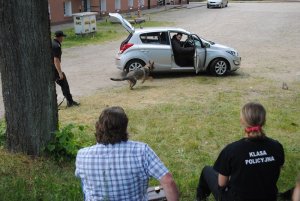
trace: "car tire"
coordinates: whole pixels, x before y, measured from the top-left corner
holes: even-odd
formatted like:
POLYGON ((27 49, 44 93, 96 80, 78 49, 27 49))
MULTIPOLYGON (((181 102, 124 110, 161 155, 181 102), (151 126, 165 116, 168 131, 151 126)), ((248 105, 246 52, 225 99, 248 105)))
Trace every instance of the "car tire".
POLYGON ((142 68, 144 65, 145 67, 145 62, 139 59, 132 59, 134 60, 130 60, 126 65, 125 70, 127 73, 131 71, 134 71, 135 69, 142 68))
POLYGON ((209 10, 210 7, 207 3, 207 7, 209 10))
POLYGON ((229 65, 226 60, 219 58, 220 59, 216 59, 211 63, 210 68, 211 75, 212 74, 216 76, 224 76, 227 72, 229 69, 229 65))

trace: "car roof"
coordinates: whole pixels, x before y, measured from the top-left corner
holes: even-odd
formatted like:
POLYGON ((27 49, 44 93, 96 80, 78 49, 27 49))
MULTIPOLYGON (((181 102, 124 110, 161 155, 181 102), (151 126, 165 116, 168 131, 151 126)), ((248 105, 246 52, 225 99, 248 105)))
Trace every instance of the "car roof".
POLYGON ((135 29, 135 33, 139 33, 140 35, 140 33, 151 32, 158 32, 167 31, 182 32, 189 33, 189 34, 191 33, 181 28, 169 27, 148 27, 146 28, 135 29))

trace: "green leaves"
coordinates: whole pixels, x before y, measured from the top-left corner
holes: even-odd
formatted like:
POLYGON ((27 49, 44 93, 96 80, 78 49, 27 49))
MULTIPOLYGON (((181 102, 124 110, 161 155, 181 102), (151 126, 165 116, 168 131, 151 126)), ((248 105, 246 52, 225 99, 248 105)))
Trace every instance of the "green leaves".
POLYGON ((60 130, 55 132, 55 136, 54 140, 49 143, 45 148, 45 152, 49 154, 53 157, 59 162, 65 161, 69 161, 75 159, 77 152, 81 147, 79 144, 78 139, 76 139, 74 133, 83 133, 85 130, 85 126, 80 125, 68 124, 68 125, 64 127, 60 130))

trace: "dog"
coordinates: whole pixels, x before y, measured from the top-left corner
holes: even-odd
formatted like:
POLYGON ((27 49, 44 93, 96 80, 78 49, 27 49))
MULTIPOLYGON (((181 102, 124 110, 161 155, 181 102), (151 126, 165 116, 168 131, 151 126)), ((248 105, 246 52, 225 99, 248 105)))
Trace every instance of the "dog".
POLYGON ((154 69, 154 62, 150 62, 150 60, 148 65, 147 63, 144 67, 140 68, 134 70, 129 72, 125 77, 121 78, 110 78, 111 80, 116 81, 122 81, 127 80, 129 83, 129 89, 130 87, 131 91, 136 84, 138 79, 143 81, 140 83, 144 83, 147 80, 153 78, 150 76, 150 72, 154 69))

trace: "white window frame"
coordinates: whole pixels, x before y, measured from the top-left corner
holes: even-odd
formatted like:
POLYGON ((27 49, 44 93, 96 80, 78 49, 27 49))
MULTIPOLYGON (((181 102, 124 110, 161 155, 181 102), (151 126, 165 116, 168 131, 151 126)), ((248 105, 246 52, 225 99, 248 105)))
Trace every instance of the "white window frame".
POLYGON ((128 0, 128 6, 129 8, 133 8, 133 0, 128 0))
POLYGON ((121 0, 115 0, 115 10, 116 10, 120 11, 121 9, 121 0))
POLYGON ((138 0, 139 2, 140 7, 144 7, 145 5, 145 0, 138 0))
POLYGON ((65 0, 64 3, 64 16, 67 17, 72 16, 72 4, 71 0, 65 0))
POLYGON ((106 12, 107 11, 106 4, 106 0, 101 0, 101 12, 106 12))
POLYGON ((91 12, 91 4, 90 0, 87 0, 87 12, 91 12))

